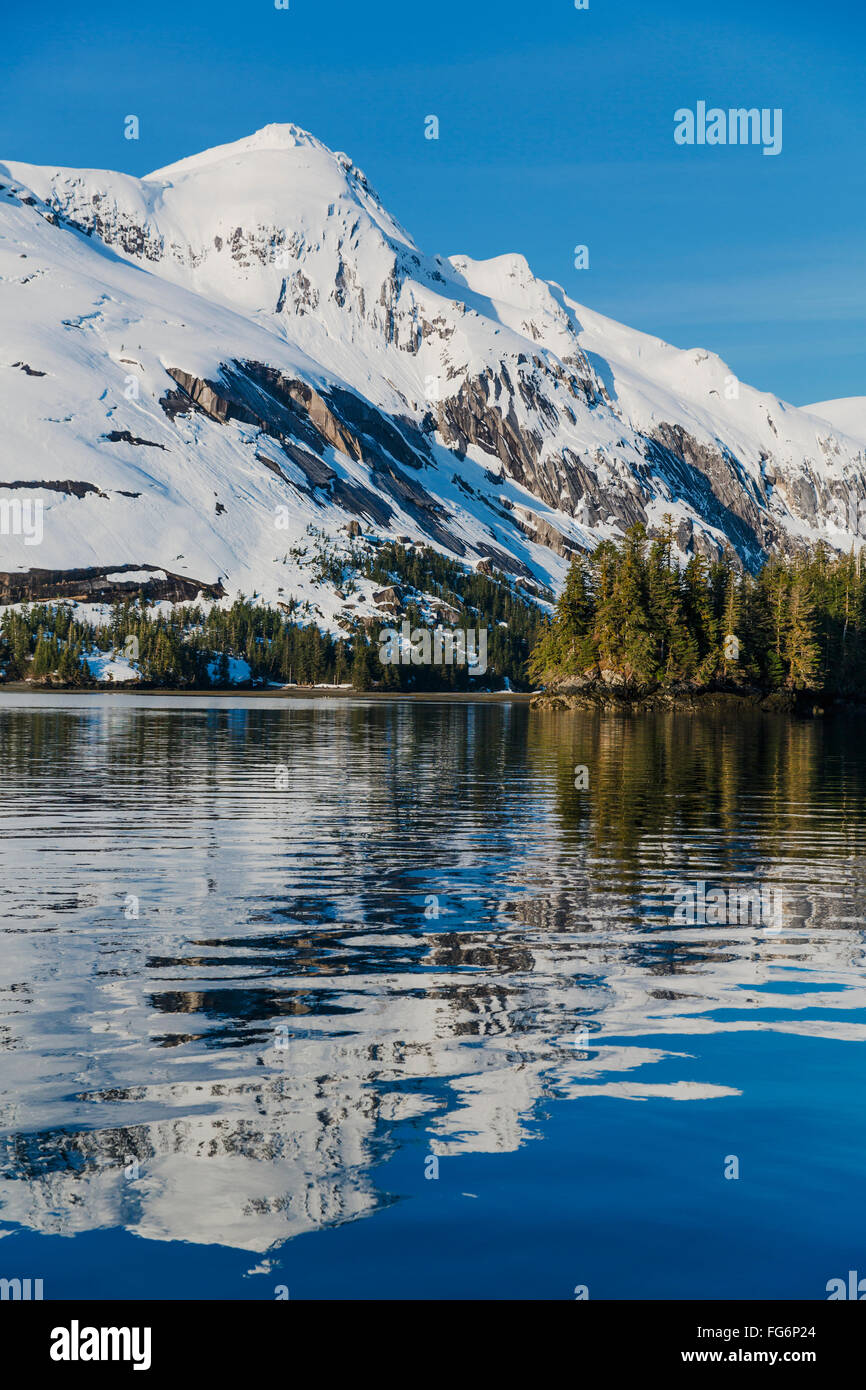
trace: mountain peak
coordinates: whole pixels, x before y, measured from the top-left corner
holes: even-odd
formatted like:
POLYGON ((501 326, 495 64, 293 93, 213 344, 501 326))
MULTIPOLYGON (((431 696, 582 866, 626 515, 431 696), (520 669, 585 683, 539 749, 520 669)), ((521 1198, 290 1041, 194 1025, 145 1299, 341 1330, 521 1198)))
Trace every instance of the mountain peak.
POLYGON ((294 123, 271 123, 250 134, 235 141, 212 147, 154 171, 145 177, 149 180, 159 180, 181 174, 191 173, 207 167, 258 152, 278 152, 305 147, 318 150, 332 159, 340 160, 318 139, 294 123))
POLYGON ((215 203, 224 208, 233 207, 254 217, 256 210, 270 206, 276 220, 286 211, 285 194, 291 191, 293 208, 307 206, 318 217, 326 217, 328 207, 347 197, 351 205, 358 204, 386 235, 407 243, 412 240, 388 213, 375 189, 347 154, 333 151, 317 138, 294 123, 272 123, 237 141, 213 147, 156 170, 137 182, 147 197, 161 199, 164 192, 189 182, 187 191, 200 206, 215 203))
MULTIPOLYGON (((819 538, 841 550, 866 543, 866 427, 857 411, 846 429, 833 402, 806 414, 739 382, 713 353, 678 350, 573 303, 559 287, 535 277, 524 255, 429 257, 399 227, 352 161, 292 123, 272 123, 233 143, 217 146, 139 179, 127 174, 11 165, 0 195, 0 275, 5 289, 0 333, 0 411, 5 433, 0 475, 14 493, 47 479, 48 506, 66 509, 46 522, 42 571, 127 566, 179 575, 181 561, 197 579, 281 602, 293 584, 310 604, 318 598, 291 557, 310 525, 337 535, 352 522, 381 534, 400 535, 553 587, 564 577, 568 554, 642 522, 652 536, 673 522, 679 553, 716 557, 728 543, 754 568, 765 554, 819 538), (278 503, 294 517, 290 538, 273 525, 278 503)), ((22 532, 16 563, 29 571, 33 560, 22 532)))

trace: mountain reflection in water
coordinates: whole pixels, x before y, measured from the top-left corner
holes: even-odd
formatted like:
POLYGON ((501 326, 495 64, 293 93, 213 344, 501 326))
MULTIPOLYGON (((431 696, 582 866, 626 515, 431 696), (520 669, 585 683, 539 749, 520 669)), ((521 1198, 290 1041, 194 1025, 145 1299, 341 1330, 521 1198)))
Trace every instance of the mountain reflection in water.
MULTIPOLYGON (((530 713, 525 705, 102 697, 5 697, 0 706, 0 1275, 19 1240, 115 1231, 151 1242, 150 1267, 169 1259, 168 1241, 220 1247, 262 1256, 259 1274, 277 1267, 286 1241, 367 1217, 358 1256, 375 1263, 378 1222, 406 1293, 460 1291, 461 1228, 498 1246, 523 1248, 535 1219, 542 1262, 545 1232, 566 1229, 574 1247, 574 1282, 613 1241, 623 1259, 646 1238, 636 1227, 630 1189, 643 1171, 671 1176, 655 1186, 653 1268, 664 1273, 643 1289, 605 1267, 598 1296, 686 1296, 682 1247, 696 1228, 711 1248, 727 1227, 758 1237, 778 1199, 792 1214, 806 1188, 812 1204, 806 1232, 790 1215, 802 1265, 756 1295, 823 1297, 824 1280, 866 1258, 860 1200, 854 1197, 863 1162, 859 1095, 852 1093, 849 1046, 864 1040, 864 743, 851 722, 808 723, 744 712, 733 716, 530 713), (771 934, 754 924, 682 926, 673 921, 672 885, 706 881, 708 887, 764 885, 784 895, 782 930, 771 934), (412 1280, 413 1242, 437 1217, 450 1163, 484 1155, 471 1180, 479 1204, 506 1177, 517 1207, 497 1205, 494 1217, 465 1201, 453 1221, 453 1262, 412 1280), (570 1198, 558 1166, 570 1144, 582 1159, 570 1198), (800 1155, 788 1177, 780 1158, 759 1178, 773 1132, 778 1154, 800 1155), (739 1185, 722 1179, 723 1159, 742 1156, 739 1185), (831 1103, 838 1131, 815 1138, 831 1103), (440 1184, 425 1180, 425 1160, 439 1157, 440 1184), (531 1174, 507 1166, 532 1149, 531 1174), (576 790, 575 765, 586 765, 589 789, 576 790)), ((542 1268, 521 1267, 500 1289, 483 1261, 476 1295, 551 1293, 542 1268)), ((739 1296, 736 1265, 690 1296, 739 1296)), ((187 1296, 245 1297, 219 1276, 187 1296)), ((329 1279, 323 1246, 317 1289, 347 1292, 329 1279)), ((784 1237, 775 1214, 763 1235, 784 1237)))

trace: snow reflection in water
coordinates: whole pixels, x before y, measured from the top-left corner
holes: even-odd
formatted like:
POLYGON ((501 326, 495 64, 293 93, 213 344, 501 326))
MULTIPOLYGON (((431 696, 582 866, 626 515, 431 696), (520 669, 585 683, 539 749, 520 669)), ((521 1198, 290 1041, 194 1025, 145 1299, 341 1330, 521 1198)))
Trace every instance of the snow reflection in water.
MULTIPOLYGON (((0 890, 0 1218, 9 1228, 67 1235, 119 1227, 151 1240, 215 1244, 264 1254, 296 1235, 347 1222, 393 1202, 381 1166, 404 1144, 438 1156, 514 1153, 544 1131, 544 1107, 558 1099, 731 1105, 748 1096, 749 1072, 736 1048, 705 1053, 708 1036, 767 1034, 862 1042, 866 1033, 863 969, 863 758, 849 727, 762 717, 537 715, 518 705, 300 701, 5 697, 0 708, 2 886, 0 890), (674 924, 671 885, 704 880, 711 885, 767 884, 785 893, 784 929, 674 924), (589 790, 574 789, 574 765, 589 767, 589 790), (289 767, 289 790, 275 789, 275 767, 289 767)), ((640 1143, 647 1108, 634 1106, 634 1143, 640 1143)), ((809 1106, 809 1080, 793 1106, 809 1106)))

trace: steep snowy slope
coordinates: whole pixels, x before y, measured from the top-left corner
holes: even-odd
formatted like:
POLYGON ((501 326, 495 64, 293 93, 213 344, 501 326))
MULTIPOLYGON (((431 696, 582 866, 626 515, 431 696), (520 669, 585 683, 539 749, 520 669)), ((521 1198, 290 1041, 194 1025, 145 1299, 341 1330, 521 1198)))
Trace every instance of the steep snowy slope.
POLYGON ((120 583, 120 566, 148 567, 153 594, 180 598, 198 589, 308 598, 330 624, 340 601, 315 585, 298 554, 313 527, 334 535, 354 520, 365 532, 429 542, 469 563, 487 559, 502 569, 558 585, 570 552, 642 519, 652 531, 672 514, 681 551, 714 552, 729 540, 752 566, 769 550, 820 537, 846 549, 866 534, 866 429, 847 429, 740 384, 719 359, 704 351, 680 351, 574 304, 558 286, 537 280, 519 255, 484 262, 424 255, 390 216, 360 170, 295 126, 269 126, 249 138, 181 161, 141 180, 115 173, 0 164, 0 503, 39 499, 45 503, 44 539, 2 534, 0 597, 120 583))
MULTIPOLYGON (((101 597, 105 587, 140 581, 147 567, 154 571, 153 596, 193 598, 200 588, 261 594, 272 601, 289 594, 315 603, 329 620, 335 605, 290 552, 309 542, 307 527, 336 531, 354 519, 367 530, 437 542, 469 561, 489 556, 517 573, 546 575, 564 562, 516 531, 502 506, 484 506, 453 482, 454 462, 443 448, 448 470, 434 466, 434 446, 408 421, 397 426, 353 395, 336 375, 323 373, 302 351, 238 313, 139 269, 96 240, 48 220, 53 215, 26 190, 16 194, 8 188, 0 192, 0 289, 3 304, 0 404, 3 420, 0 501, 44 504, 43 536, 3 533, 1 585, 9 599, 47 592, 101 597), (329 408, 331 394, 339 404, 340 418, 329 408)), ((528 500, 518 486, 503 485, 517 503, 528 500)), ((483 472, 467 462, 463 471, 470 478, 483 472)))
POLYGON ((830 423, 838 430, 855 438, 860 439, 866 436, 866 396, 835 399, 811 404, 802 408, 808 412, 830 423))

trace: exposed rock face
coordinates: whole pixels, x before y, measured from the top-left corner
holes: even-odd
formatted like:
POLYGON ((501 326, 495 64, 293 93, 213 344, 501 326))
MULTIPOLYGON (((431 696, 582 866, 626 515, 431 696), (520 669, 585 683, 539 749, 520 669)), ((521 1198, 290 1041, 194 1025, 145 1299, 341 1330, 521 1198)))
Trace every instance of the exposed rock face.
POLYGON ((11 491, 22 490, 32 491, 37 490, 44 490, 60 493, 79 498, 92 494, 105 498, 106 494, 97 486, 87 482, 72 480, 57 481, 43 480, 33 480, 27 481, 15 480, 2 483, 2 487, 11 491))
POLYGON ((129 430, 113 430, 106 433, 103 437, 109 442, 121 442, 141 447, 147 447, 164 449, 165 445, 134 436, 129 430))
POLYGON ((149 601, 193 602, 199 595, 212 598, 222 598, 226 593, 221 583, 208 583, 163 571, 148 565, 123 565, 115 567, 55 571, 35 569, 20 573, 0 573, 0 604, 56 600, 92 602, 111 602, 139 597, 149 601), (140 572, 149 572, 153 577, 143 581, 139 578, 124 581, 122 574, 140 572))
MULTIPOLYGON (((705 517, 727 536, 736 550, 747 563, 754 563, 778 541, 777 528, 767 510, 768 497, 757 492, 755 485, 735 459, 719 450, 701 445, 680 427, 661 423, 646 442, 646 457, 663 475, 675 494, 685 497, 700 515, 705 517)), ((693 541, 693 527, 687 541, 693 541)))
POLYGON ((523 533, 560 556, 569 557, 578 551, 578 547, 560 531, 528 508, 518 507, 506 500, 504 504, 512 514, 514 525, 523 533))
POLYGON ((507 576, 513 576, 533 582, 536 577, 527 565, 501 549, 484 542, 479 542, 476 547, 487 559, 492 564, 490 570, 484 569, 485 560, 477 566, 479 572, 490 573, 498 572, 507 576))
POLYGON ((444 624, 451 626, 456 626, 464 620, 464 615, 452 606, 445 602, 437 600, 432 600, 430 606, 437 616, 438 620, 444 624))
POLYGON ((538 482, 538 467, 543 440, 539 431, 522 430, 511 405, 513 387, 506 367, 503 363, 497 373, 490 368, 485 375, 464 382, 456 394, 439 404, 437 414, 439 429, 446 444, 465 455, 469 445, 473 444, 501 461, 511 477, 525 485, 530 481, 538 482))
POLYGON ((327 400, 305 382, 289 378, 259 362, 223 364, 219 381, 204 381, 178 368, 168 368, 179 389, 165 394, 160 403, 170 419, 196 408, 221 425, 234 421, 254 425, 278 441, 285 454, 300 467, 312 489, 326 489, 331 499, 347 510, 382 525, 388 524, 394 512, 381 493, 391 497, 408 514, 419 519, 430 537, 457 555, 465 554, 465 544, 444 525, 446 510, 419 482, 402 471, 395 458, 419 470, 430 461, 412 449, 402 430, 381 411, 376 411, 347 392, 333 389, 327 400), (375 493, 361 485, 342 480, 320 456, 328 446, 371 467, 379 492, 375 493), (316 455, 297 445, 299 439, 316 451, 316 455))
MULTIPOLYGON (((595 406, 604 403, 603 391, 590 375, 583 378, 548 369, 538 360, 531 365, 519 361, 513 380, 506 366, 464 383, 456 395, 438 404, 439 431, 447 444, 465 455, 471 444, 500 460, 505 474, 552 507, 563 511, 590 528, 601 522, 613 523, 620 529, 648 520, 646 503, 654 493, 635 465, 597 451, 592 464, 558 441, 563 417, 571 408, 549 398, 542 389, 545 382, 555 396, 564 389, 570 397, 595 406), (529 428, 519 422, 516 405, 520 403, 529 408, 537 424, 529 428)), ((528 531, 518 511, 513 522, 523 531, 563 556, 581 546, 549 523, 538 523, 528 531)))
POLYGON ((390 586, 372 593, 372 601, 378 607, 393 612, 401 611, 403 603, 403 597, 402 592, 398 586, 390 586))
POLYGON ((93 236, 131 256, 153 262, 161 260, 164 249, 164 238, 141 225, 133 215, 124 215, 118 208, 114 199, 106 192, 89 192, 83 180, 71 187, 57 208, 58 217, 63 223, 89 236, 93 236))

